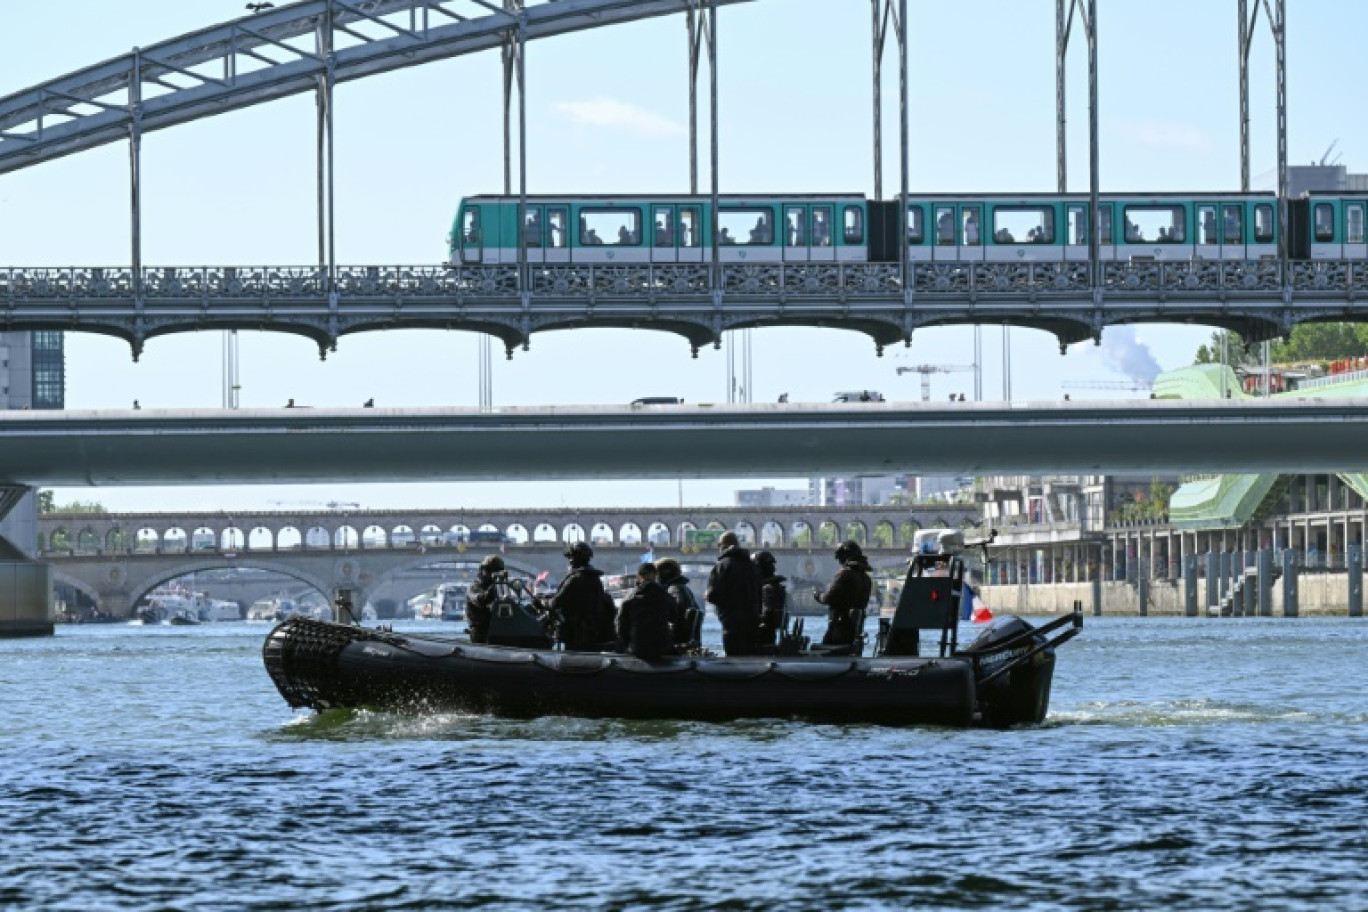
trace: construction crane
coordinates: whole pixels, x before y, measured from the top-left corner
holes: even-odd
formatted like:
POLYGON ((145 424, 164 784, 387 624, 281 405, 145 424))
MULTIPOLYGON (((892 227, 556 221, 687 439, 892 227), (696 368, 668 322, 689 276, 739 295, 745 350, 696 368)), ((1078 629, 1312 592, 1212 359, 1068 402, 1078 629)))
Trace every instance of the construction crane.
POLYGON ((930 401, 930 375, 936 373, 946 373, 972 371, 976 369, 976 365, 924 364, 907 367, 897 367, 895 372, 899 375, 915 372, 921 374, 921 395, 922 401, 930 401))

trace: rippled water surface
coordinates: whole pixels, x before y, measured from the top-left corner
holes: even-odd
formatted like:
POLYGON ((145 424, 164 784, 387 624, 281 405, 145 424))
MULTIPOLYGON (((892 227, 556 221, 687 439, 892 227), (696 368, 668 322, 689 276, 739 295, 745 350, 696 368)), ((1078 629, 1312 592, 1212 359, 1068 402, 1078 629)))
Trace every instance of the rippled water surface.
MULTIPOLYGON (((1043 726, 1001 732, 815 725, 791 722, 657 723, 291 713, 260 663, 265 625, 61 627, 54 638, 0 643, 0 909, 419 909, 508 908, 811 910, 840 909, 1368 909, 1368 621, 1352 620, 1088 619, 1083 633, 1060 650, 1050 717, 1043 726)), ((452 634, 456 625, 408 627, 452 634)))

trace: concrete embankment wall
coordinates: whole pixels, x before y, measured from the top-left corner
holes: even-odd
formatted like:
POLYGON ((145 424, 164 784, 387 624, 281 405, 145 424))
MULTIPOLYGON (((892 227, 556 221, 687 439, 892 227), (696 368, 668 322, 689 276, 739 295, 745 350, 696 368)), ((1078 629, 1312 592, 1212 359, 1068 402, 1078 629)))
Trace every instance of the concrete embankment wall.
POLYGON ((52 574, 50 565, 25 561, 0 562, 0 637, 49 636, 54 633, 52 614, 52 574))
MULTIPOLYGON (((981 586, 979 596, 993 612, 1029 615, 1061 614, 1071 610, 1075 601, 1081 602, 1085 615, 1094 614, 1094 588, 1092 583, 981 586)), ((1297 578, 1299 615, 1343 616, 1348 613, 1349 598, 1347 574, 1339 573, 1305 573, 1297 578)), ((1140 595, 1137 585, 1123 582, 1101 583, 1101 611, 1102 615, 1135 616, 1140 615, 1140 595)), ((1153 581, 1149 584, 1147 616, 1183 616, 1185 602, 1184 582, 1153 581)), ((1284 617, 1282 585, 1276 584, 1272 588, 1272 616, 1284 617)), ((1197 602, 1199 616, 1206 616, 1206 580, 1198 579, 1197 602)))

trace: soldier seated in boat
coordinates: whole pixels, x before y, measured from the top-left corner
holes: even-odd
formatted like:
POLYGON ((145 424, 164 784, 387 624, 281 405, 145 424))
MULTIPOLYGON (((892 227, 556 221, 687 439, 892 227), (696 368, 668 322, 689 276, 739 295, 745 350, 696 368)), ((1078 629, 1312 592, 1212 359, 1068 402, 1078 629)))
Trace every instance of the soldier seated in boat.
POLYGON ((848 540, 839 545, 834 554, 840 567, 826 590, 813 590, 816 601, 828 607, 828 627, 822 639, 822 646, 829 652, 835 649, 848 649, 855 646, 862 632, 864 615, 872 590, 872 582, 869 574, 870 566, 858 543, 848 540))
POLYGON ((482 560, 475 581, 468 587, 464 611, 464 616, 468 624, 472 643, 483 644, 488 642, 489 630, 493 610, 497 595, 496 584, 507 577, 503 559, 497 555, 489 555, 482 560))
POLYGON ((753 560, 760 574, 761 582, 761 608, 758 638, 758 646, 768 651, 776 647, 779 632, 783 629, 786 610, 787 596, 785 585, 786 577, 776 574, 776 559, 770 551, 760 551, 753 555, 753 560))
POLYGON ((642 563, 637 570, 638 585, 632 595, 625 600, 617 613, 616 632, 619 650, 630 653, 639 658, 649 660, 670 654, 673 650, 670 618, 676 605, 657 580, 657 569, 653 563, 642 563))
POLYGON ((671 618, 673 641, 677 651, 683 653, 701 646, 699 633, 703 616, 703 610, 695 595, 689 587, 689 579, 683 575, 681 566, 675 559, 661 558, 655 562, 658 575, 658 581, 672 599, 674 606, 671 618))
POLYGON ((559 616, 558 637, 567 650, 597 651, 601 645, 600 619, 604 609, 606 595, 602 580, 602 571, 589 565, 594 553, 586 542, 576 542, 564 553, 570 563, 570 570, 548 602, 546 607, 559 616))

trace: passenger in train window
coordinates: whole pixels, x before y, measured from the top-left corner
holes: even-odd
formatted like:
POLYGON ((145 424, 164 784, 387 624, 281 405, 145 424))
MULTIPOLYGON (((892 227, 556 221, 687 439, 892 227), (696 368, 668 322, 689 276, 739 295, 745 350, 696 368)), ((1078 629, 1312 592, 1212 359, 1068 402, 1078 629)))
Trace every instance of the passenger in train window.
POLYGON ((1224 243, 1231 244, 1240 244, 1242 234, 1240 212, 1235 206, 1226 206, 1224 213, 1224 243))
POLYGON ((831 232, 826 210, 814 208, 813 215, 812 238, 812 245, 820 247, 831 247, 831 232))
POLYGON ((1202 208, 1202 220, 1200 232, 1201 243, 1205 245, 1213 245, 1217 243, 1216 219, 1214 210, 1210 208, 1202 208))
POLYGON ((526 212, 524 231, 524 243, 528 248, 541 247, 541 226, 539 213, 535 210, 526 212))
POLYGON ((965 214, 964 227, 964 243, 968 246, 978 246, 980 242, 979 239, 979 225, 976 211, 971 210, 965 214))
POLYGON ((937 244, 943 246, 954 246, 954 221, 950 209, 942 209, 937 216, 937 244))
POLYGON ((735 245, 735 240, 732 236, 728 227, 724 226, 720 230, 718 238, 719 245, 735 245))
POLYGON ((668 213, 662 212, 657 214, 655 232, 655 247, 672 247, 674 243, 673 234, 671 223, 668 213))
POLYGON ((806 235, 802 209, 796 209, 788 211, 786 219, 787 246, 792 247, 806 246, 806 235))
POLYGON ((772 243, 772 234, 768 220, 769 219, 763 214, 757 217, 756 223, 750 232, 749 239, 751 244, 766 245, 772 243))
POLYGON ((1125 218, 1125 225, 1124 229, 1126 241, 1132 243, 1142 242, 1145 240, 1142 232, 1138 225, 1130 219, 1129 214, 1125 218))
POLYGON ((629 246, 636 244, 633 232, 625 224, 619 227, 618 236, 618 245, 629 246))
POLYGON ((590 228, 585 235, 585 244, 591 246, 597 246, 605 244, 596 231, 597 230, 590 228))
POLYGON ((995 242, 1001 244, 1008 244, 1015 243, 1015 239, 1011 232, 1005 228, 1001 228, 994 235, 995 242))
POLYGON ((554 248, 565 248, 565 214, 563 210, 551 209, 548 214, 548 231, 549 247, 554 248))

